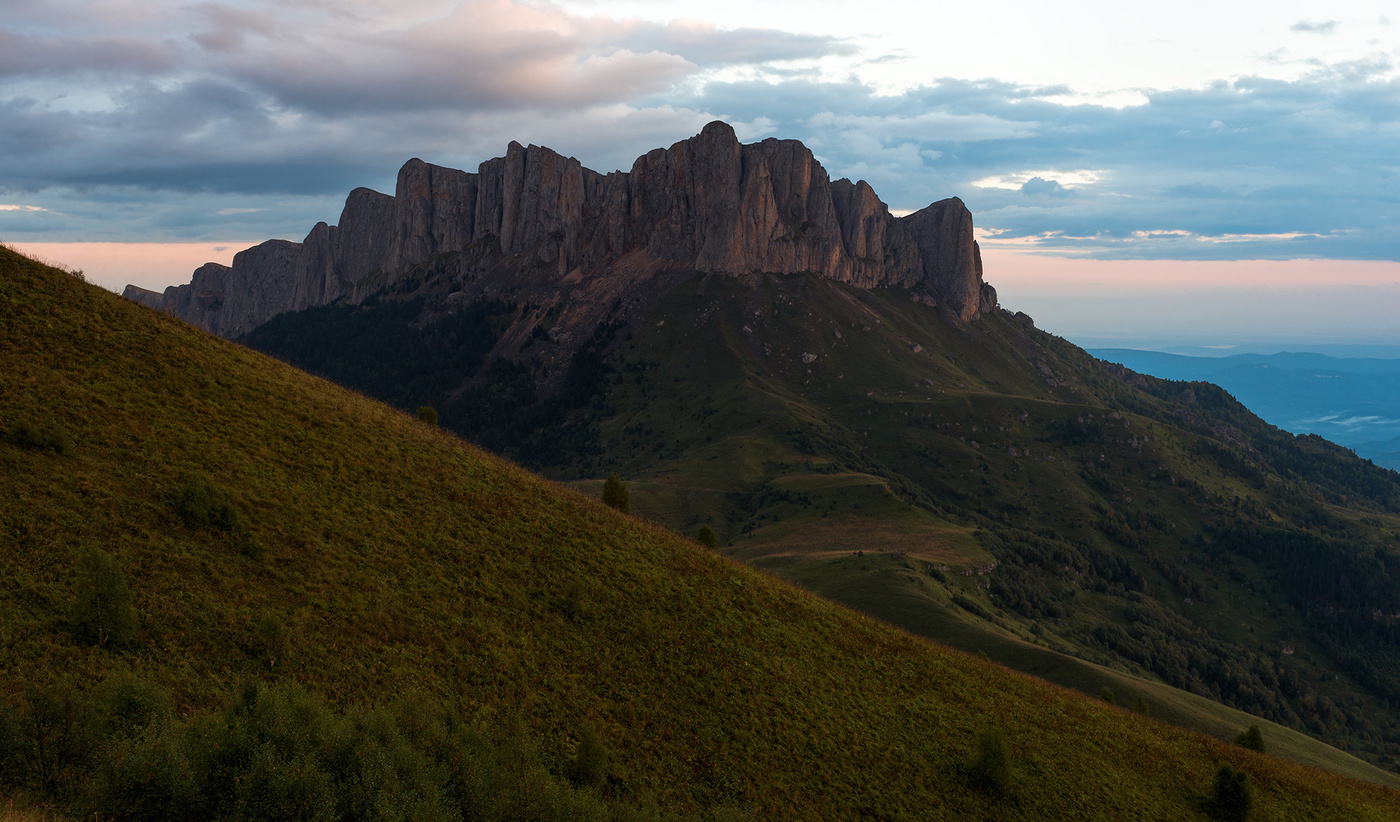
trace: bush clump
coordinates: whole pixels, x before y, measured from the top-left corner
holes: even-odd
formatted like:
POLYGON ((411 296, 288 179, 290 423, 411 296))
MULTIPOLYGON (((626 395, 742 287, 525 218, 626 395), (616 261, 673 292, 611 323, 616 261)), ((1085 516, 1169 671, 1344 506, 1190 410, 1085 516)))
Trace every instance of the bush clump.
POLYGON ((1237 770, 1227 763, 1221 763, 1212 780, 1211 795, 1207 803, 1207 809, 1211 816, 1223 822, 1243 822, 1253 809, 1254 799, 1248 773, 1242 770, 1237 770))
POLYGON ((133 603, 133 597, 120 568, 113 557, 97 548, 82 552, 79 558, 76 599, 68 621, 77 639, 89 644, 115 647, 127 644, 136 636, 137 616, 133 603))
POLYGON ((196 475, 185 475, 175 501, 175 511, 189 528, 201 528, 232 533, 244 527, 242 517, 230 501, 226 493, 204 477, 196 475))
POLYGON ((700 527, 696 538, 699 543, 707 548, 714 549, 717 547, 717 537, 710 525, 706 524, 700 527))
POLYGON ((418 408, 416 412, 416 418, 420 421, 433 427, 437 427, 439 423, 439 418, 437 410, 431 406, 423 405, 418 408))
POLYGON ((600 787, 605 783, 608 773, 608 749, 600 736, 592 726, 584 725, 580 731, 580 737, 575 756, 568 769, 568 777, 576 785, 595 788, 600 787))
POLYGON ((605 504, 624 513, 630 513, 630 494, 626 486, 616 474, 609 474, 604 483, 602 495, 602 499, 605 504))
POLYGON ((5 435, 5 439, 17 446, 28 450, 52 452, 58 454, 66 454, 70 452, 69 440, 63 431, 53 426, 39 427, 27 420, 20 420, 13 425, 5 435))
POLYGON ((985 791, 996 793, 1004 792, 1009 786, 1011 781, 1010 755, 1003 735, 996 728, 988 728, 979 733, 977 740, 977 751, 969 765, 969 771, 972 783, 985 791))
POLYGON ((658 822, 743 819, 723 807, 686 817, 632 805, 607 794, 611 756, 598 733, 584 725, 574 756, 551 768, 517 719, 501 717, 477 723, 448 708, 405 698, 398 706, 337 711, 296 684, 269 686, 248 682, 221 712, 187 720, 173 720, 167 695, 126 678, 84 694, 67 684, 32 688, 18 707, 0 699, 0 781, 51 801, 67 816, 136 820, 194 819, 247 820, 470 820, 496 822, 518 819, 658 822))
POLYGON ((1235 744, 1248 749, 1260 752, 1266 752, 1266 747, 1260 727, 1256 724, 1251 724, 1248 728, 1240 732, 1235 739, 1235 744))
POLYGON ((257 654, 269 668, 275 668, 279 662, 285 659, 289 645, 289 633, 281 619, 274 615, 268 614, 262 617, 255 626, 255 639, 257 654))
POLYGON ((185 525, 192 529, 208 530, 222 535, 244 556, 255 557, 261 553, 261 548, 254 539, 246 521, 230 500, 227 493, 206 478, 198 475, 191 474, 183 477, 174 502, 175 511, 185 525))

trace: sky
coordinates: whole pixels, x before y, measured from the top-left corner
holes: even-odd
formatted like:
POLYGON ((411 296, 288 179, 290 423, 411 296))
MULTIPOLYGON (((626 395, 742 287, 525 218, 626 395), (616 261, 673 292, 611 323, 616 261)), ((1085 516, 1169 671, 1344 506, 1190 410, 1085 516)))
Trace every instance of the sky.
POLYGON ((347 192, 360 185, 392 193, 396 170, 410 157, 470 170, 516 141, 549 146, 598 170, 628 169, 639 154, 692 136, 709 120, 725 119, 746 142, 772 136, 804 140, 833 176, 867 180, 897 214, 955 195, 973 211, 990 280, 1008 309, 1027 311, 1041 326, 1083 344, 1223 345, 1276 340, 1280 346, 1400 342, 1400 9, 1378 2, 1182 2, 1143 8, 1119 2, 956 4, 830 0, 569 2, 297 0, 182 3, 159 0, 0 0, 0 240, 72 268, 113 289, 131 281, 153 289, 188 280, 192 268, 268 238, 301 239, 318 220, 335 223, 347 192))

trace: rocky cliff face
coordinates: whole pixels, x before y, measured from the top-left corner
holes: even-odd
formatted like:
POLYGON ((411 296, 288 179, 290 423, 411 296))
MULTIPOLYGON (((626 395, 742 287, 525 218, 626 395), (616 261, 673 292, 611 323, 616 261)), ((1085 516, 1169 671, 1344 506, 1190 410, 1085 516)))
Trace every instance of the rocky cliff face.
POLYGON ((230 268, 211 263, 196 271, 190 284, 168 288, 162 296, 129 285, 125 295, 227 337, 239 336, 279 313, 348 298, 356 302, 433 258, 484 243, 515 265, 544 269, 560 277, 601 275, 613 262, 638 249, 665 266, 734 274, 810 272, 863 287, 904 286, 940 303, 965 322, 996 306, 995 292, 984 281, 970 213, 956 197, 896 219, 864 181, 831 180, 801 142, 772 139, 743 146, 729 125, 715 121, 696 136, 637 158, 630 172, 601 175, 547 148, 511 143, 505 156, 489 160, 470 173, 411 160, 400 169, 394 197, 360 188, 350 194, 337 227, 318 223, 301 243, 273 240, 239 253, 230 268))

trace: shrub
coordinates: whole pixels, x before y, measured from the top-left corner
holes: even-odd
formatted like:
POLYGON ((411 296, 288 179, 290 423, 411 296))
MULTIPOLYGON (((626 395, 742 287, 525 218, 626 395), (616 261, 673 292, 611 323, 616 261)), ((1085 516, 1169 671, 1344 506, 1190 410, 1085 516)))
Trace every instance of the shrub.
POLYGON ((251 558, 256 558, 262 554, 262 546, 255 540, 244 519, 223 490, 202 476, 185 475, 175 501, 175 510, 186 526, 193 529, 205 529, 225 535, 228 542, 240 553, 251 558))
POLYGON ((1099 695, 1099 699, 1107 704, 1114 705, 1116 704, 1116 697, 1113 691, 1109 686, 1105 685, 1101 690, 1099 695))
POLYGON ((606 781, 608 766, 608 751, 599 734, 591 726, 585 725, 580 730, 580 738, 574 759, 569 765, 568 776, 575 785, 591 787, 599 787, 606 781))
POLYGON ((717 548, 717 539, 714 531, 709 524, 705 524, 700 527, 696 538, 698 542, 708 548, 713 549, 717 548))
POLYGON ((614 756, 594 728, 581 726, 576 752, 560 771, 549 768, 518 715, 498 713, 472 722, 448 705, 434 705, 420 695, 406 695, 396 707, 339 710, 295 683, 268 686, 246 681, 223 711, 183 720, 168 712, 170 696, 129 676, 119 676, 86 693, 65 684, 30 688, 18 708, 0 698, 0 779, 53 801, 57 817, 134 820, 219 819, 237 822, 256 820, 395 820, 503 822, 520 819, 590 822, 737 822, 748 817, 727 807, 683 816, 605 796, 614 756))
POLYGON ((1265 752, 1266 748, 1265 743, 1263 739, 1261 730, 1257 724, 1252 724, 1245 730, 1240 732, 1235 739, 1236 744, 1248 749, 1260 752, 1265 752))
POLYGON ((208 529, 225 532, 241 531, 245 528, 241 516, 229 500, 225 492, 203 477, 196 475, 188 475, 183 478, 175 503, 176 512, 188 527, 208 529))
POLYGON ((1208 810, 1211 816, 1224 822, 1241 822, 1248 817, 1253 807, 1253 793, 1248 773, 1234 768, 1227 763, 1222 763, 1217 770, 1212 781, 1211 796, 1208 802, 1208 810))
POLYGON ((271 668, 275 668, 279 661, 285 658, 289 643, 288 631, 283 622, 275 615, 267 614, 262 617, 255 627, 257 655, 271 668))
POLYGON ((1140 694, 1136 699, 1134 707, 1135 712, 1144 716, 1150 716, 1150 709, 1147 702, 1140 694))
POLYGON ((438 427, 438 412, 431 406, 425 405, 419 407, 416 412, 417 419, 431 426, 438 427))
POLYGON ((630 495, 626 486, 616 474, 609 474, 604 483, 602 497, 603 503, 624 513, 630 513, 630 495))
POLYGON ((76 598, 69 622, 78 639, 89 644, 121 646, 135 638, 137 619, 132 596, 120 568, 110 555, 94 548, 80 555, 76 598))
POLYGON ((67 454, 70 449, 67 437, 61 430, 50 426, 41 429, 27 420, 20 420, 14 424, 8 433, 7 439, 16 446, 30 450, 49 451, 59 454, 67 454))
POLYGON ((163 726, 174 716, 174 710, 169 695, 150 683, 140 680, 128 673, 114 675, 96 690, 95 708, 102 734, 109 738, 136 738, 149 728, 163 726))
POLYGON ((566 586, 559 603, 559 612, 570 621, 576 621, 586 616, 587 605, 586 600, 586 593, 582 584, 579 580, 573 580, 566 586))
POLYGON ((0 698, 0 784, 18 781, 23 769, 21 734, 21 726, 19 713, 7 699, 0 698))
POLYGON ((977 741, 977 752, 970 763, 969 769, 972 783, 985 790, 995 792, 1002 792, 1009 786, 1011 777, 1010 758, 1004 738, 1000 731, 994 728, 988 728, 979 733, 977 741))
POLYGON ((92 710, 70 683, 61 682, 45 686, 31 685, 25 695, 25 707, 20 724, 20 745, 26 773, 39 789, 51 797, 57 797, 80 784, 82 770, 95 752, 92 710))

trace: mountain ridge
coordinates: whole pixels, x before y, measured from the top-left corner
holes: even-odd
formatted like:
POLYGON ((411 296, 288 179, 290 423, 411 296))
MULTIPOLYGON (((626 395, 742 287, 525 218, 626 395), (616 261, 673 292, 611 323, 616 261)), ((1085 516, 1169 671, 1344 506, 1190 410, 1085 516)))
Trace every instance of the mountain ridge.
POLYGON ((399 172, 394 196, 362 188, 351 191, 337 226, 318 223, 300 244, 275 239, 238 253, 230 267, 211 262, 195 271, 189 284, 167 288, 162 294, 129 285, 123 295, 226 337, 237 337, 279 313, 327 304, 343 298, 355 303, 441 255, 486 250, 559 279, 607 277, 614 262, 639 251, 661 267, 723 272, 813 273, 862 287, 899 286, 911 288, 923 299, 940 302, 964 322, 996 307, 995 290, 985 283, 970 212, 959 198, 944 199, 904 217, 894 217, 865 181, 831 180, 810 150, 798 141, 772 139, 741 145, 731 125, 715 120, 694 137, 641 155, 629 171, 600 174, 547 148, 511 142, 505 155, 481 163, 476 174, 409 159, 399 172))

